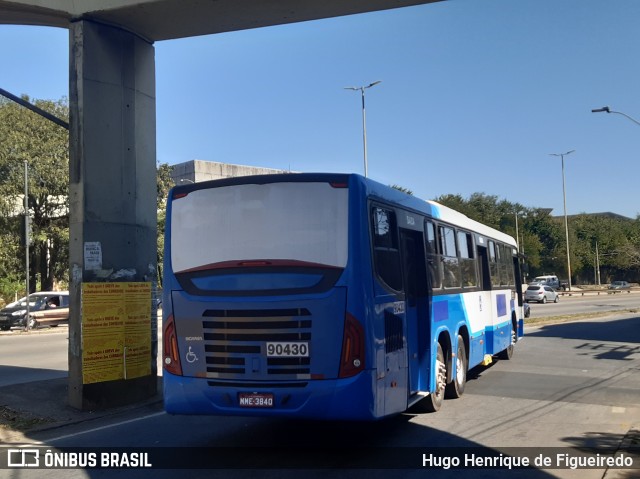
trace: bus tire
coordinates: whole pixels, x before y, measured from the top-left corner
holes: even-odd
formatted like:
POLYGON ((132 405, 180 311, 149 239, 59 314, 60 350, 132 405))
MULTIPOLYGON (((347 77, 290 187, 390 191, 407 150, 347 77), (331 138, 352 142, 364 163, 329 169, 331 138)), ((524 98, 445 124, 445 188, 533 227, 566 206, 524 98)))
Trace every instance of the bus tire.
POLYGON ((511 332, 511 341, 509 346, 498 354, 498 359, 509 360, 513 357, 514 350, 514 346, 517 340, 517 333, 514 325, 511 332))
POLYGON ((436 391, 430 394, 419 402, 418 405, 420 411, 430 413, 439 411, 442 405, 445 396, 446 380, 447 375, 446 372, 446 364, 444 354, 440 343, 437 343, 436 372, 436 391))
POLYGON ((453 381, 446 386, 445 392, 445 396, 450 399, 455 399, 461 397, 464 392, 466 383, 468 364, 468 360, 464 340, 462 336, 458 334, 456 355, 454 363, 456 376, 453 381))

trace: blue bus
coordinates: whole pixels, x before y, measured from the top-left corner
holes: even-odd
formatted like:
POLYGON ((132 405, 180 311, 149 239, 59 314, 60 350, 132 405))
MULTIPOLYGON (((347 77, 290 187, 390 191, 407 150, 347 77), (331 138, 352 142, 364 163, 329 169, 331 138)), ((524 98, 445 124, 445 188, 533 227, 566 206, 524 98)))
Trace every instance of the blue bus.
POLYGON ((523 333, 522 293, 516 240, 438 203, 422 200, 356 174, 292 174, 239 177, 177 186, 171 190, 167 207, 163 283, 163 335, 164 403, 167 413, 286 417, 349 420, 376 420, 414 408, 437 412, 445 398, 463 395, 468 369, 497 357, 509 359, 523 333))

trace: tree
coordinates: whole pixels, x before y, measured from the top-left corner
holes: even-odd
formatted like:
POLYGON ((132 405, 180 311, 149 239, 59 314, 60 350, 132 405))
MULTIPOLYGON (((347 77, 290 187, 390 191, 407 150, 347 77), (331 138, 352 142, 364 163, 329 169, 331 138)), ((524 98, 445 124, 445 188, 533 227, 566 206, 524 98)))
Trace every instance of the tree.
POLYGON ((457 194, 446 194, 436 198, 435 201, 446 206, 455 210, 473 219, 477 219, 477 213, 461 195, 457 194))
POLYGON ((157 248, 158 268, 158 276, 160 285, 162 280, 162 268, 164 253, 164 238, 166 219, 166 207, 169 190, 175 185, 171 174, 173 167, 165 163, 157 166, 157 204, 158 226, 157 248))
POLYGON ((436 201, 464 214, 473 219, 517 238, 520 249, 525 258, 524 264, 531 277, 549 271, 555 271, 561 263, 556 261, 560 231, 556 226, 548 211, 540 208, 527 208, 518 203, 512 203, 506 200, 499 200, 497 196, 483 193, 473 193, 468 200, 459 195, 448 194, 437 197, 436 201), (519 222, 516 230, 516 214, 519 222))
MULTIPOLYGON (((64 128, 11 101, 0 98, 0 273, 0 295, 9 300, 24 290, 25 248, 20 244, 21 228, 20 216, 24 210, 24 164, 28 164, 28 209, 31 220, 30 273, 30 288, 53 289, 56 283, 68 281, 69 260, 68 133, 64 128)), ((527 207, 483 193, 473 193, 468 199, 453 194, 441 195, 437 201, 472 218, 517 238, 531 276, 548 273, 566 277, 566 240, 563 220, 550 216, 550 210, 527 207)), ((634 220, 588 215, 570 217, 569 230, 573 276, 583 282, 594 278, 596 243, 604 282, 614 279, 640 281, 640 216, 634 220)), ((171 175, 172 167, 166 163, 157 166, 158 256, 158 277, 162 278, 166 202, 169 191, 174 185, 171 175)), ((62 119, 68 119, 69 109, 66 99, 58 101, 36 100, 35 105, 62 119)), ((411 190, 392 184, 397 189, 411 195, 411 190)))
MULTIPOLYGON (((68 244, 69 240, 68 191, 69 158, 68 153, 68 130, 9 100, 0 99, 0 212, 4 225, 2 243, 0 247, 0 267, 9 277, 24 278, 24 250, 19 243, 20 222, 17 215, 23 212, 24 190, 24 164, 28 164, 28 194, 27 203, 31 226, 30 265, 30 289, 34 292, 39 281, 42 290, 53 289, 55 283, 68 281, 68 244)), ((33 103, 40 108, 62 119, 68 119, 69 110, 67 100, 63 99, 59 101, 37 100, 33 103)))
MULTIPOLYGON (((516 233, 516 211, 518 216, 517 234, 520 251, 525 257, 525 262, 529 275, 556 274, 564 278, 568 278, 566 246, 566 234, 563 218, 551 216, 550 210, 541 208, 527 208, 519 204, 514 204, 483 193, 473 193, 468 200, 459 195, 448 194, 437 197, 436 201, 452 208, 474 219, 515 237, 516 233)), ((603 282, 608 282, 613 279, 624 279, 628 281, 640 281, 640 218, 629 220, 624 218, 582 214, 570 217, 568 221, 572 276, 573 283, 589 283, 596 280, 596 243, 598 247, 598 256, 603 282)))
MULTIPOLYGON (((24 210, 24 165, 26 160, 28 167, 28 208, 31 226, 30 262, 30 291, 54 289, 57 284, 68 282, 69 260, 69 208, 68 185, 69 181, 68 132, 62 127, 15 103, 0 97, 0 272, 0 295, 5 301, 12 300, 16 294, 23 295, 25 284, 25 248, 20 243, 22 228, 20 220, 24 210)), ((172 167, 167 164, 160 164, 157 170, 158 236, 158 252, 159 266, 162 261, 166 200, 169 189, 174 185, 171 176, 172 167)), ((68 120, 69 108, 66 98, 59 101, 37 100, 33 104, 59 118, 68 120)))
POLYGON ((409 195, 413 195, 413 191, 405 187, 395 184, 389 186, 397 190, 405 193, 409 195))

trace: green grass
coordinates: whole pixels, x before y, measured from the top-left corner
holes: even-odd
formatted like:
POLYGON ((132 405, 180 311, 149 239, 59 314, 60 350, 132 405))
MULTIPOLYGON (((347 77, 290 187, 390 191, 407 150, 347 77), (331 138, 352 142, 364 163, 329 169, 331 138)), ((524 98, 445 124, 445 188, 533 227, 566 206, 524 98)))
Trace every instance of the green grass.
POLYGON ((584 319, 591 319, 610 316, 614 314, 637 313, 640 311, 636 308, 628 308, 630 309, 625 309, 606 311, 601 311, 589 313, 579 313, 555 316, 537 318, 533 317, 525 318, 524 323, 527 325, 536 325, 552 323, 558 323, 584 319))
POLYGON ((49 418, 37 416, 23 411, 18 411, 8 407, 0 405, 0 428, 16 431, 27 431, 41 425, 53 422, 53 420, 49 418))

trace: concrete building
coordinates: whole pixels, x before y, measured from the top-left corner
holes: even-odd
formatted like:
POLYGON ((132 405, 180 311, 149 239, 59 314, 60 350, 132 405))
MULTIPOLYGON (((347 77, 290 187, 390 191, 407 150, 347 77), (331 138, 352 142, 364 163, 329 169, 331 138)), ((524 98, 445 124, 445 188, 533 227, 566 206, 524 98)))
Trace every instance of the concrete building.
POLYGON ((177 164, 173 166, 172 177, 177 186, 182 182, 199 182, 224 178, 255 175, 289 173, 292 171, 269 168, 239 165, 211 161, 197 160, 193 160, 186 162, 177 164))

